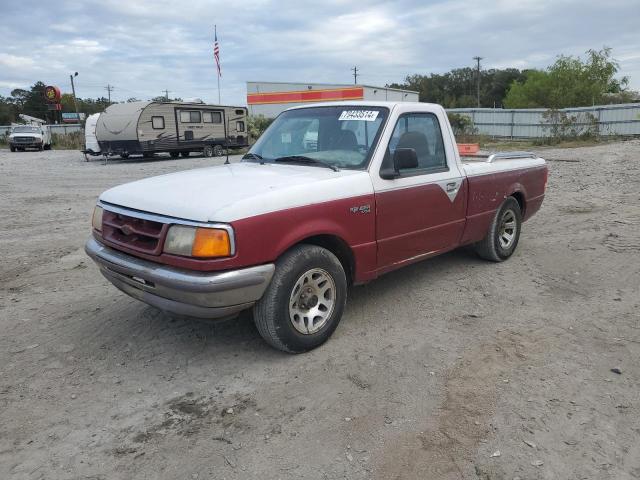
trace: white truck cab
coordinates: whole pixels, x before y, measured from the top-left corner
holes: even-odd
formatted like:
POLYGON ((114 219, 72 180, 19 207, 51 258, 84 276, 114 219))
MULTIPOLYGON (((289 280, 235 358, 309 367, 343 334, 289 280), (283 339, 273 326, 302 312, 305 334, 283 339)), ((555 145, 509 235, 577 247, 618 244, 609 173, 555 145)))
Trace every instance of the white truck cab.
POLYGON ((19 151, 24 151, 28 148, 34 148, 40 150, 47 150, 51 148, 52 140, 50 127, 46 125, 31 124, 31 125, 14 125, 8 138, 9 147, 12 152, 19 151))

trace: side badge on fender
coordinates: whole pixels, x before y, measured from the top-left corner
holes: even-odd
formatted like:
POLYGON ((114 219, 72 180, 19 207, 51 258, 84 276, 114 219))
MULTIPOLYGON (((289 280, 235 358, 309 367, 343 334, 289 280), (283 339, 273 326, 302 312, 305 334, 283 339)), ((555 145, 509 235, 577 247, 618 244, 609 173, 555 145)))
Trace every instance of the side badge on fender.
POLYGON ((370 213, 371 207, 370 209, 370 204, 365 204, 367 205, 355 206, 350 208, 350 212, 355 214, 357 213, 366 214, 370 213))

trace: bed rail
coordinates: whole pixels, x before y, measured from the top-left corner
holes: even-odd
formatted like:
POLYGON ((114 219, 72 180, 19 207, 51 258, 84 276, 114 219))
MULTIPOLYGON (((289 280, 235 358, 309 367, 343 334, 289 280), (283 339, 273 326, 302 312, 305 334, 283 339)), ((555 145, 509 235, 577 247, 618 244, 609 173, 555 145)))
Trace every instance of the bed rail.
POLYGON ((508 159, 537 158, 536 154, 532 152, 517 151, 515 152, 499 152, 491 154, 486 158, 486 163, 491 163, 495 160, 508 159))

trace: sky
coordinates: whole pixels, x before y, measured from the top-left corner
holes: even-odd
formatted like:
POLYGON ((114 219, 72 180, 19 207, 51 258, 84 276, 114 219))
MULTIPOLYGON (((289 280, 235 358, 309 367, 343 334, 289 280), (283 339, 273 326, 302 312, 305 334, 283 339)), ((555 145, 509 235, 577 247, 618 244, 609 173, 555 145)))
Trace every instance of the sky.
POLYGON ((401 81, 409 74, 443 73, 453 68, 473 66, 475 55, 483 57, 482 68, 545 68, 560 54, 583 55, 586 50, 610 46, 620 65, 620 75, 629 76, 632 89, 640 91, 640 0, 574 1, 564 0, 436 1, 422 0, 380 1, 352 1, 330 0, 311 2, 286 0, 190 1, 103 0, 99 2, 58 0, 45 9, 40 1, 21 0, 14 8, 1 7, 0 27, 0 95, 7 96, 13 88, 27 88, 37 81, 59 86, 63 92, 71 92, 69 74, 77 71, 76 93, 81 98, 107 96, 106 85, 113 85, 112 100, 147 99, 169 92, 169 96, 217 103, 218 94, 213 49, 213 27, 217 25, 222 67, 221 90, 222 104, 246 105, 246 81, 288 81, 306 83, 353 83, 353 65, 361 72, 357 83, 380 86, 401 81))

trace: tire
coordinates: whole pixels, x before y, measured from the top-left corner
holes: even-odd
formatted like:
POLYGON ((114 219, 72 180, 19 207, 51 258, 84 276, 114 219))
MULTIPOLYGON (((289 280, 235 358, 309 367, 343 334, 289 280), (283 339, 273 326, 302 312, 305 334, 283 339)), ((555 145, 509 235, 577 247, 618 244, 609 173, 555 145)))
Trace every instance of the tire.
POLYGON ((10 150, 11 152, 15 152, 16 151, 16 147, 15 147, 12 145, 10 145, 10 150))
POLYGON ((220 145, 215 145, 214 148, 214 156, 219 157, 223 155, 223 147, 220 145))
POLYGON ((522 213, 518 202, 512 197, 508 197, 503 203, 493 219, 486 237, 475 245, 476 251, 481 258, 491 261, 497 262, 501 262, 508 259, 514 252, 518 244, 522 223, 522 213))
POLYGON ((169 152, 171 158, 175 159, 179 158, 180 154, 181 153, 176 151, 173 151, 169 152))
POLYGON ((340 262, 335 255, 328 250, 314 245, 297 245, 287 252, 276 261, 276 267, 274 275, 262 298, 254 306, 254 321, 260 334, 268 344, 279 350, 290 353, 302 353, 320 346, 332 335, 341 320, 347 296, 347 284, 345 272, 340 262), (314 321, 309 322, 305 314, 310 312, 317 314, 314 321), (302 294, 307 294, 306 298, 302 300, 302 294), (307 285, 311 292, 306 291, 307 285))
POLYGON ((203 150, 203 155, 206 157, 212 157, 215 155, 215 151, 214 147, 210 145, 206 145, 203 150))
MULTIPOLYGON (((119 156, 123 159, 127 159, 129 157, 129 153, 121 153, 119 156)), ((145 158, 149 158, 153 156, 152 154, 148 156, 145 153, 145 158)))
POLYGON ((184 151, 180 152, 181 156, 185 158, 188 157, 189 157, 190 153, 189 151, 184 151))
POLYGON ((44 150, 51 150, 51 144, 47 144, 45 145, 44 146, 44 150))

